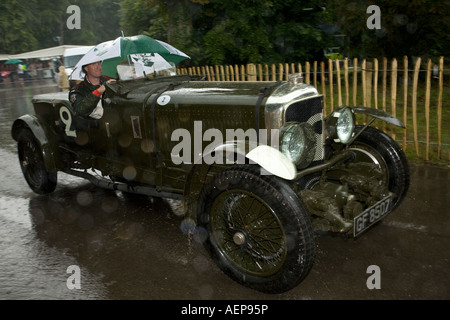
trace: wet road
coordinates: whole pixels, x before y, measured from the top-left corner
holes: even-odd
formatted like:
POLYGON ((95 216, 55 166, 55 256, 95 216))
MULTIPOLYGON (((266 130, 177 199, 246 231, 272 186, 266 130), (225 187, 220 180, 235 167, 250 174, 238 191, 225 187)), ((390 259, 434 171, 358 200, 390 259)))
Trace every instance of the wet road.
POLYGON ((356 240, 328 234, 317 235, 318 256, 314 267, 304 282, 289 292, 275 295, 263 294, 246 288, 232 281, 215 266, 197 238, 191 238, 183 233, 183 218, 178 213, 176 202, 129 195, 97 188, 83 180, 59 173, 57 190, 49 196, 40 196, 31 192, 22 176, 17 159, 16 146, 10 135, 11 121, 21 114, 32 111, 31 98, 33 94, 56 91, 56 85, 49 80, 42 83, 13 88, 4 85, 0 86, 0 174, 1 178, 0 189, 0 299, 235 299, 274 300, 316 299, 450 299, 450 214, 449 191, 450 171, 448 167, 411 166, 411 185, 409 193, 401 206, 381 223, 356 240), (81 289, 69 289, 67 283, 73 272, 67 271, 70 266, 79 267, 81 289), (368 271, 369 266, 378 266, 380 288, 369 289, 367 283, 373 272, 368 271))

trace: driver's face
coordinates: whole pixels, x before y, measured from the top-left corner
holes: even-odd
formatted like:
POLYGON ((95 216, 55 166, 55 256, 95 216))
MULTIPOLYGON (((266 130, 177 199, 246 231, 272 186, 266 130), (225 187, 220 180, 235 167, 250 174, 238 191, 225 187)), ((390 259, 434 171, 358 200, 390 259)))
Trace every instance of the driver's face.
POLYGON ((92 63, 88 65, 84 68, 87 74, 93 77, 100 77, 102 74, 102 63, 101 61, 97 61, 99 62, 92 63))

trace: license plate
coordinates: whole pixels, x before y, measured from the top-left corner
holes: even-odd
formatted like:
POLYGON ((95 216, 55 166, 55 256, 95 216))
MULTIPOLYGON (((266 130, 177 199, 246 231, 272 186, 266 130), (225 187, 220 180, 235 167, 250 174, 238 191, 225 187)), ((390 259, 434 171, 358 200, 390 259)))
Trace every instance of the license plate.
POLYGON ((361 214, 354 218, 354 238, 360 234, 387 215, 391 209, 391 204, 392 196, 390 195, 378 202, 361 213, 361 214))

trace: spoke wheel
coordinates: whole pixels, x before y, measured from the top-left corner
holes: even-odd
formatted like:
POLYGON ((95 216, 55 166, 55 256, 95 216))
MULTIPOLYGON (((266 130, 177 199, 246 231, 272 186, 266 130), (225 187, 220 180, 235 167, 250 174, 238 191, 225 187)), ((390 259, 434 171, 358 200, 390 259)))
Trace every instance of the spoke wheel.
POLYGON ((271 175, 261 175, 260 167, 255 165, 240 165, 227 168, 215 174, 210 182, 205 185, 198 199, 197 214, 197 227, 207 232, 208 236, 204 243, 213 260, 225 274, 239 283, 255 290, 270 293, 280 293, 291 289, 300 283, 307 275, 312 267, 315 257, 315 243, 313 227, 310 218, 310 214, 302 201, 287 181, 271 175))
POLYGON ((274 213, 273 209, 268 206, 262 199, 249 192, 244 192, 240 190, 230 190, 219 195, 214 202, 211 211, 211 230, 219 249, 233 265, 245 272, 252 275, 261 276, 268 276, 277 272, 285 261, 287 248, 284 231, 281 223, 274 213))
POLYGON ((24 129, 19 133, 18 140, 18 153, 20 166, 25 179, 32 190, 39 194, 46 194, 54 191, 57 183, 57 173, 52 173, 47 171, 44 164, 41 147, 29 129, 24 129))

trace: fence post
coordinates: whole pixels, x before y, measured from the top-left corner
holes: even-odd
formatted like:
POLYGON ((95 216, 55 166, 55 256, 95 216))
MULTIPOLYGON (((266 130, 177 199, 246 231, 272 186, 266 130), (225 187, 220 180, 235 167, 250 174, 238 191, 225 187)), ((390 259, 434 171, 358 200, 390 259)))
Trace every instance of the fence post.
POLYGON ((357 104, 357 84, 358 70, 357 72, 358 64, 358 60, 359 59, 355 58, 353 60, 353 105, 356 106, 357 104))
MULTIPOLYGON (((396 106, 397 86, 397 60, 395 57, 392 62, 391 84, 391 112, 393 117, 396 117, 396 106)), ((394 126, 391 126, 392 132, 392 137, 395 141, 396 135, 396 134, 394 126)))
POLYGON ((310 84, 310 64, 307 60, 305 63, 305 73, 304 77, 305 81, 306 84, 310 84))
POLYGON ((314 87, 317 88, 317 76, 318 66, 317 61, 314 61, 314 67, 313 82, 314 87))
POLYGON ((345 103, 348 107, 349 103, 349 87, 348 62, 348 58, 345 58, 344 63, 344 79, 345 83, 346 99, 346 103, 345 103))
POLYGON ((371 62, 366 62, 366 106, 370 108, 371 107, 372 93, 372 89, 373 69, 373 63, 371 62))
POLYGON ((419 73, 420 69, 421 59, 420 57, 416 60, 413 79, 413 89, 412 106, 413 126, 414 144, 415 142, 416 155, 419 156, 418 134, 417 129, 417 89, 419 73))
POLYGON ((279 80, 282 81, 283 79, 284 69, 283 64, 280 63, 279 66, 279 80))
POLYGON ((212 81, 211 75, 210 74, 209 67, 207 66, 205 66, 207 78, 208 81, 212 81))
POLYGON ((427 66, 426 90, 425 104, 425 108, 426 130, 426 154, 425 158, 428 162, 429 158, 429 143, 430 133, 429 129, 430 125, 430 117, 429 119, 430 111, 430 101, 431 83, 432 63, 431 59, 428 59, 427 66))
POLYGON ((216 75, 215 77, 214 67, 212 66, 210 66, 210 72, 212 81, 216 81, 216 75))
MULTIPOLYGON (((404 71, 403 75, 404 79, 403 80, 404 88, 403 90, 404 94, 403 101, 404 99, 403 119, 405 126, 407 123, 407 110, 408 90, 408 57, 404 55, 403 64, 404 71)), ((403 150, 406 150, 407 144, 407 131, 403 129, 403 150)))
MULTIPOLYGON (((383 84, 382 103, 382 108, 385 113, 386 111, 386 104, 387 86, 387 69, 388 61, 386 57, 384 57, 383 60, 383 79, 382 86, 383 84)), ((382 125, 383 131, 386 131, 386 122, 383 121, 382 125)))
POLYGON ((246 72, 244 64, 243 66, 242 64, 240 68, 241 70, 241 81, 246 81, 246 72))
MULTIPOLYGON (((375 109, 378 109, 378 79, 379 67, 379 63, 377 58, 374 58, 374 65, 373 84, 373 89, 374 101, 374 105, 375 109)), ((376 127, 377 128, 378 128, 377 124, 376 127)))
POLYGON ((324 61, 321 61, 321 78, 322 90, 322 94, 324 98, 323 115, 326 116, 327 114, 326 110, 327 106, 326 92, 325 81, 325 65, 324 61))
POLYGON ((342 106, 342 99, 341 82, 340 65, 339 60, 337 59, 335 59, 336 69, 337 78, 338 90, 338 105, 341 106, 342 106))
POLYGON ((255 64, 247 64, 247 81, 256 81, 257 79, 256 68, 255 64))
POLYGON ((231 81, 235 81, 235 77, 233 65, 232 67, 230 64, 229 69, 230 77, 231 81))
POLYGON ((333 64, 331 59, 328 60, 329 68, 329 76, 330 94, 330 101, 331 113, 334 109, 333 88, 333 64))
POLYGON ((439 85, 438 102, 437 111, 438 133, 438 159, 441 159, 441 147, 442 139, 441 141, 442 113, 442 107, 443 85, 443 80, 444 62, 444 58, 442 55, 439 60, 439 85))

